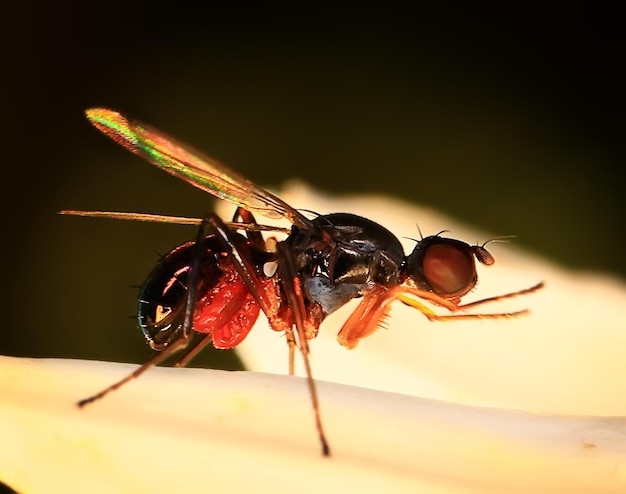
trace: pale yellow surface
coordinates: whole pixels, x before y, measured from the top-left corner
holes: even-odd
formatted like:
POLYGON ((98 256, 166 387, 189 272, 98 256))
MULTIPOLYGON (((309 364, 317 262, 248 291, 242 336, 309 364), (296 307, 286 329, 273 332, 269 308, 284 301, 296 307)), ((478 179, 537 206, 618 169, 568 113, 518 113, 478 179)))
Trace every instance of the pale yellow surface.
MULTIPOLYGON (((543 292, 483 308, 498 311, 530 307, 533 313, 517 320, 447 323, 430 323, 413 309, 397 304, 385 330, 380 330, 350 352, 336 344, 335 334, 351 308, 337 312, 323 324, 320 337, 311 343, 313 372, 317 378, 322 414, 333 456, 321 458, 304 380, 284 376, 185 369, 156 369, 82 411, 73 404, 129 373, 135 366, 93 362, 0 358, 0 480, 23 493, 76 492, 275 492, 564 493, 626 493, 626 329, 623 314, 626 292, 623 282, 604 277, 571 272, 520 251, 510 244, 490 244, 497 264, 479 271, 480 285, 468 300, 510 291, 546 281, 543 292)), ((393 200, 377 198, 332 199, 312 195, 308 190, 294 185, 283 195, 290 204, 323 212, 351 211, 379 221, 399 236, 417 237, 416 221, 426 236, 448 228, 451 236, 475 244, 494 235, 475 232, 433 212, 393 200)), ((287 366, 287 350, 282 336, 269 330, 262 317, 242 349, 250 369, 283 374, 287 366)))
POLYGON ((0 388, 3 397, 0 409, 0 479, 22 493, 79 492, 101 493, 166 492, 355 492, 446 493, 477 492, 623 493, 626 486, 626 418, 538 416, 510 411, 477 408, 322 382, 318 383, 324 418, 333 451, 332 458, 321 458, 314 430, 306 387, 301 379, 274 375, 188 369, 156 369, 102 401, 80 411, 73 403, 134 369, 132 365, 74 361, 2 358, 0 362, 0 388))

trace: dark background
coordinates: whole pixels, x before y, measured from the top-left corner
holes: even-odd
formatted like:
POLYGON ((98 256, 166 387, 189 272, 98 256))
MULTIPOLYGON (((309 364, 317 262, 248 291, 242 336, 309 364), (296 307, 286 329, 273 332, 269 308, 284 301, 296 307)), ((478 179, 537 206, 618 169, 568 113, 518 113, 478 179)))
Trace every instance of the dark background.
POLYGON ((270 2, 261 7, 184 6, 107 2, 53 3, 3 7, 3 117, 4 314, 0 354, 140 361, 150 354, 133 319, 137 289, 161 253, 196 234, 187 227, 62 217, 54 213, 61 209, 121 210, 200 216, 212 206, 206 195, 144 163, 91 128, 81 113, 90 105, 120 109, 210 153, 258 183, 275 186, 298 176, 320 190, 339 193, 380 192, 423 203, 499 234, 517 233, 517 243, 569 266, 626 276, 626 261, 623 252, 623 177, 625 116, 623 34, 616 12, 571 10, 564 12, 417 8, 415 13, 377 2, 293 8, 270 2))

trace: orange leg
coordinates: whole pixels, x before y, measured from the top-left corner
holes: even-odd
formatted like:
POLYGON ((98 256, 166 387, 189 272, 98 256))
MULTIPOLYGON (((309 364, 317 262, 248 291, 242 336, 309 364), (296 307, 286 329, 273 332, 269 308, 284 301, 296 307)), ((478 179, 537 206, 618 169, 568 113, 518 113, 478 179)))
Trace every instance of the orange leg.
POLYGON ((492 319, 511 318, 528 313, 527 309, 518 311, 502 313, 479 313, 475 314, 455 313, 468 308, 533 292, 543 287, 543 282, 529 288, 461 305, 443 298, 431 292, 422 290, 406 285, 397 285, 390 287, 378 285, 365 293, 360 303, 344 324, 337 337, 340 344, 351 349, 357 346, 360 340, 372 334, 380 325, 389 312, 391 303, 397 300, 418 310, 427 318, 432 321, 443 321, 465 319, 492 319), (417 299, 426 300, 432 304, 446 309, 456 314, 444 315, 438 315, 429 307, 417 299))

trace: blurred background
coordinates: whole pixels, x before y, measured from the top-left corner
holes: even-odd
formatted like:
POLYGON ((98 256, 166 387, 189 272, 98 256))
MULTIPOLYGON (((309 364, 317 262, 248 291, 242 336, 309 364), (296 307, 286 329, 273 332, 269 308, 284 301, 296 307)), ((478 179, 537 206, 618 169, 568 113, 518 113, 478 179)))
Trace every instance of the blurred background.
MULTIPOLYGON (((162 254, 196 234, 188 227, 56 216, 59 209, 112 210, 202 216, 214 204, 207 195, 145 163, 94 130, 83 117, 85 107, 104 106, 121 110, 207 152, 261 185, 276 187, 290 178, 300 178, 321 191, 335 193, 382 193, 425 204, 499 235, 517 234, 516 243, 572 268, 625 276, 623 179, 625 110, 625 70, 618 17, 609 12, 567 12, 416 8, 414 13, 378 2, 303 8, 271 2, 255 7, 203 4, 202 9, 171 3, 165 9, 129 2, 61 2, 5 7, 2 17, 4 145, 3 241, 5 321, 0 344, 0 354, 99 359, 140 362, 150 355, 134 319, 137 289, 162 254)), ((194 363, 237 368, 238 362, 230 352, 221 352, 219 364, 208 351, 194 363)))

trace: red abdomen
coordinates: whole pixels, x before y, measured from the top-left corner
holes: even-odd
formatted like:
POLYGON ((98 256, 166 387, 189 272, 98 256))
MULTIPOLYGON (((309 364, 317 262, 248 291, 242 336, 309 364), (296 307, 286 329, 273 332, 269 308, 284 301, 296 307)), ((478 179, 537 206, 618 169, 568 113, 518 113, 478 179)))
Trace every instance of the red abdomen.
POLYGON ((222 275, 217 283, 211 288, 197 301, 193 325, 194 331, 201 333, 212 333, 213 346, 219 349, 228 349, 233 348, 243 341, 258 318, 259 312, 259 306, 232 266, 228 265, 222 265, 222 275))

